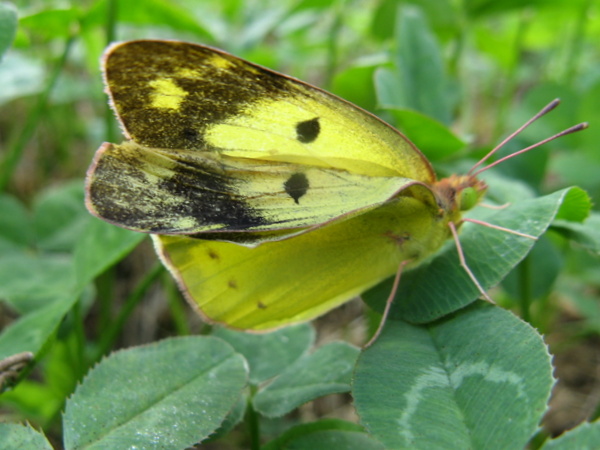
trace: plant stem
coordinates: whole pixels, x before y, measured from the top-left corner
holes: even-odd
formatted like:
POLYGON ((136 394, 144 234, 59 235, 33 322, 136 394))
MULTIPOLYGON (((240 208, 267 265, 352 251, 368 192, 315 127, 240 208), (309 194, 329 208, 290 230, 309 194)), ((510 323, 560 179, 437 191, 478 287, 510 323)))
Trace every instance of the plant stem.
MULTIPOLYGON (((116 40, 116 26, 118 15, 118 4, 117 0, 109 0, 107 3, 107 16, 105 32, 107 45, 116 40)), ((106 140, 113 143, 116 139, 115 122, 114 115, 108 103, 106 105, 104 117, 106 140)))
POLYGON ((96 288, 96 295, 99 313, 98 322, 98 329, 103 330, 109 328, 112 322, 112 299, 114 294, 115 276, 115 268, 111 267, 97 277, 95 284, 96 288))
POLYGON ((563 83, 572 85, 577 74, 578 64, 581 52, 586 35, 586 26, 589 22, 588 19, 590 12, 591 4, 591 0, 586 0, 582 5, 577 16, 574 26, 573 36, 567 46, 567 59, 565 63, 565 70, 563 83))
POLYGON ((251 393, 248 397, 246 415, 246 421, 249 434, 250 438, 251 450, 260 450, 260 425, 258 415, 254 409, 252 404, 252 400, 256 389, 254 386, 250 386, 251 393))
POLYGON ((109 0, 107 3, 107 18, 105 32, 106 30, 106 41, 107 45, 114 41, 116 36, 116 26, 118 15, 118 4, 117 0, 109 0))
POLYGON ((524 45, 524 39, 530 23, 531 19, 529 12, 525 9, 522 13, 514 39, 513 46, 513 57, 510 66, 506 72, 506 79, 503 88, 498 92, 499 104, 495 125, 496 125, 493 136, 498 137, 504 132, 506 124, 506 118, 507 114, 510 109, 518 83, 518 69, 520 58, 524 45))
POLYGON ((343 13, 343 8, 341 3, 337 2, 335 6, 332 21, 333 21, 329 30, 329 35, 327 41, 327 63, 324 86, 330 88, 334 76, 339 65, 338 59, 339 55, 339 38, 343 21, 342 17, 343 13))
POLYGON ((86 360, 85 353, 86 340, 83 322, 85 321, 82 313, 81 300, 80 298, 74 304, 72 309, 74 322, 75 348, 76 355, 74 355, 77 367, 77 373, 76 378, 78 381, 82 380, 89 366, 86 360))

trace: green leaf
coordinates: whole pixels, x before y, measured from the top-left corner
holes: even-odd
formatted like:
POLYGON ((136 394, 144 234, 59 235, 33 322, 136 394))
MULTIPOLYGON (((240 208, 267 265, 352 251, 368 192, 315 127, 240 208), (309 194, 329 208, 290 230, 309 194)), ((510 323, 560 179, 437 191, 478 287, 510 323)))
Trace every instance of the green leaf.
POLYGON ((120 228, 92 217, 81 234, 75 246, 74 255, 75 277, 78 288, 82 289, 95 278, 124 257, 136 247, 147 235, 120 228))
POLYGON ((562 204, 555 218, 557 220, 567 220, 573 222, 582 222, 589 216, 592 205, 592 202, 588 194, 583 190, 579 188, 572 188, 567 193, 567 195, 562 204))
MULTIPOLYGON (((577 316, 582 319, 578 324, 577 328, 579 333, 584 336, 590 334, 600 334, 600 303, 594 290, 592 289, 580 279, 564 276, 558 284, 557 289, 562 304, 564 302, 568 305, 566 309, 570 311, 576 311, 577 316)), ((593 282, 597 281, 597 276, 595 276, 593 282)))
POLYGON ((337 73, 332 81, 332 92, 344 99, 369 111, 373 111, 376 107, 376 98, 375 87, 373 82, 375 70, 375 65, 357 66, 351 67, 341 72, 337 73))
POLYGON ((436 120, 430 117, 418 112, 406 109, 396 109, 390 110, 396 121, 396 126, 405 133, 414 144, 426 154, 427 158, 431 161, 439 160, 450 157, 460 150, 465 148, 465 143, 455 135, 448 127, 436 120))
POLYGON ((374 37, 380 40, 386 40, 392 37, 396 26, 398 2, 394 0, 383 0, 377 4, 372 20, 370 34, 374 37))
MULTIPOLYGON (((548 172, 555 174, 563 185, 577 185, 595 194, 598 199, 598 192, 600 188, 600 184, 597 175, 600 171, 600 162, 592 158, 580 151, 576 152, 566 151, 562 153, 555 154, 549 162, 548 172)), ((588 129, 581 134, 588 134, 588 129)))
POLYGON ((588 423, 586 422, 566 432, 557 438, 546 442, 542 447, 543 450, 571 450, 575 449, 580 450, 594 450, 598 448, 598 444, 600 441, 600 422, 588 423))
MULTIPOLYGON (((203 39, 214 39, 206 27, 202 26, 194 17, 201 17, 200 11, 196 11, 195 14, 191 14, 190 10, 174 2, 165 0, 146 0, 142 2, 122 3, 118 2, 116 7, 117 9, 116 13, 120 22, 138 25, 156 25, 167 27, 180 33, 186 32, 191 33, 203 39)), ((83 20, 86 27, 94 25, 100 26, 104 25, 108 14, 108 0, 95 1, 93 6, 83 20)), ((199 3, 197 7, 203 7, 199 3)))
POLYGON ((48 8, 27 16, 24 16, 20 21, 21 26, 29 31, 42 36, 46 39, 65 38, 69 36, 74 31, 77 26, 79 17, 79 12, 77 8, 61 9, 52 9, 48 8))
POLYGON ((318 10, 325 10, 335 4, 335 0, 300 0, 293 5, 291 12, 296 13, 300 11, 317 9, 318 10))
POLYGON ((563 259, 561 254, 556 247, 546 236, 541 236, 534 245, 531 251, 524 260, 517 265, 515 270, 511 271, 502 282, 502 286, 513 299, 517 299, 523 297, 523 282, 527 282, 529 294, 525 297, 536 299, 541 298, 545 296, 554 289, 554 285, 563 267, 563 259), (526 277, 525 281, 522 277, 526 277))
POLYGON ((307 323, 284 328, 271 333, 259 334, 249 334, 220 327, 216 327, 212 334, 223 339, 247 359, 250 370, 250 383, 259 384, 279 374, 295 361, 308 351, 314 342, 315 336, 314 328, 307 323))
POLYGON ((409 102, 403 90, 398 87, 400 82, 398 76, 394 70, 387 67, 380 67, 376 69, 374 76, 374 82, 377 100, 377 106, 382 109, 401 109, 408 106, 409 102))
POLYGON ((364 432, 340 431, 316 431, 289 441, 285 449, 328 450, 333 449, 362 450, 384 450, 383 446, 364 432))
MULTIPOLYGON (((577 121, 589 121, 590 127, 585 132, 571 137, 576 137, 571 142, 575 141, 570 150, 580 150, 577 152, 587 157, 588 161, 597 163, 600 162, 600 156, 597 151, 597 144, 600 138, 600 131, 598 125, 600 122, 600 111, 598 111, 597 104, 594 100, 600 96, 600 80, 596 79, 593 85, 589 86, 586 90, 582 91, 577 87, 576 97, 579 101, 580 108, 577 115, 577 121)), ((597 177, 594 177, 585 181, 598 183, 597 177)), ((573 156, 574 151, 568 151, 566 156, 573 156)))
MULTIPOLYGON (((64 407, 65 396, 58 398, 64 394, 62 391, 57 392, 53 389, 37 381, 33 381, 29 378, 23 378, 14 389, 5 391, 0 398, 1 402, 4 407, 16 407, 21 415, 30 418, 42 427, 54 420, 64 407)), ((44 366, 38 366, 38 370, 44 366)))
POLYGON ((253 403, 256 410, 267 417, 280 417, 309 401, 322 396, 334 393, 340 393, 349 391, 352 371, 359 353, 359 349, 346 343, 340 342, 333 342, 318 348, 313 354, 303 356, 290 365, 271 383, 257 393, 253 399, 253 403))
MULTIPOLYGON (((516 203, 528 199, 533 199, 538 195, 534 189, 527 183, 521 180, 508 177, 499 172, 494 171, 483 174, 482 179, 488 184, 489 190, 485 197, 484 202, 490 201, 498 205, 502 205, 516 203)), ((471 166, 469 166, 460 172, 465 173, 471 166)))
POLYGON ((562 220, 555 220, 552 225, 552 227, 566 237, 572 240, 586 249, 597 254, 600 254, 600 213, 593 212, 590 216, 584 223, 580 223, 562 220))
POLYGON ((361 354, 356 367, 353 385, 353 397, 361 422, 371 434, 388 448, 430 449, 435 448, 454 449, 477 448, 523 448, 536 430, 547 405, 553 383, 551 358, 541 337, 532 327, 503 309, 479 302, 445 320, 425 326, 415 326, 402 321, 390 320, 376 343, 361 354))
MULTIPOLYGON (((474 17, 484 15, 497 14, 512 10, 522 10, 526 8, 533 8, 543 6, 547 7, 553 5, 559 5, 561 9, 564 9, 564 5, 570 5, 561 0, 505 0, 500 2, 496 0, 468 0, 464 2, 465 12, 474 17)), ((577 1, 573 3, 577 6, 577 1)))
POLYGON ((0 298, 8 303, 17 311, 23 314, 44 306, 53 301, 68 296, 74 283, 72 259, 69 255, 44 253, 36 254, 29 251, 23 251, 0 255, 0 298))
POLYGON ((204 439, 218 427, 236 403, 246 383, 247 372, 243 358, 224 342, 215 338, 194 336, 168 339, 154 344, 116 352, 93 368, 67 402, 63 423, 65 448, 185 448, 204 439))
POLYGON ((52 446, 43 434, 35 430, 30 425, 24 425, 4 423, 0 423, 0 450, 28 449, 45 450, 53 450, 52 446))
MULTIPOLYGON (((431 261, 403 274, 390 315, 414 323, 424 323, 434 320, 459 309, 474 301, 481 294, 464 269, 459 264, 459 257, 454 243, 449 241, 444 247, 431 261)), ((484 289, 488 289, 498 284, 527 254, 536 242, 532 239, 472 223, 466 223, 460 235, 460 241, 468 266, 484 289)), ((545 231, 557 214, 562 204, 569 199, 569 191, 576 188, 569 188, 546 196, 514 203, 503 209, 494 211, 478 208, 471 215, 492 224, 538 237, 545 231)), ((383 303, 391 291, 391 279, 364 294, 363 298, 377 309, 382 309, 383 303)))
POLYGON ((7 195, 0 195, 0 211, 3 211, 0 215, 0 251, 4 254, 9 251, 22 249, 32 245, 34 238, 34 233, 30 215, 25 206, 14 197, 7 195))
MULTIPOLYGON (((286 30, 283 25, 293 23, 293 19, 288 19, 289 9, 287 5, 280 3, 272 3, 270 7, 259 11, 254 9, 249 15, 247 9, 245 18, 246 24, 237 37, 235 41, 238 49, 249 48, 254 47, 267 40, 269 35, 278 32, 283 34, 292 32, 292 30, 286 30)), ((314 11, 315 22, 320 15, 314 11)))
POLYGON ((243 420, 248 404, 246 395, 242 394, 232 409, 225 418, 217 430, 214 431, 208 438, 203 441, 204 444, 220 439, 228 433, 243 420))
POLYGON ((38 60, 25 56, 21 53, 13 52, 9 52, 5 56, 0 67, 0 85, 3 87, 0 91, 0 105, 4 105, 12 100, 29 95, 38 94, 43 91, 45 74, 43 64, 38 60))
POLYGON ((432 26, 439 32, 443 31, 450 36, 455 35, 459 29, 461 23, 461 18, 459 15, 459 5, 457 5, 450 0, 405 0, 401 2, 397 0, 383 0, 378 2, 375 10, 370 28, 370 34, 379 39, 384 40, 392 37, 398 18, 396 13, 399 5, 411 4, 420 8, 425 14, 432 26))
POLYGON ((36 199, 33 210, 35 232, 38 246, 47 251, 73 251, 76 241, 91 217, 84 207, 84 196, 83 185, 80 179, 45 191, 40 194, 36 199))
POLYGON ((6 2, 0 2, 0 61, 3 56, 10 47, 12 43, 16 33, 18 21, 17 10, 13 4, 6 2))
POLYGON ((307 449, 316 450, 321 448, 325 450, 332 449, 382 450, 384 447, 365 433, 362 426, 352 423, 337 419, 324 419, 319 421, 298 425, 288 430, 276 439, 263 446, 261 450, 298 449, 307 449))
POLYGON ((410 6, 403 6, 399 11, 399 17, 396 31, 397 35, 396 40, 399 47, 396 57, 396 69, 399 75, 400 83, 399 87, 402 91, 406 103, 398 106, 418 111, 430 116, 445 124, 449 124, 451 120, 450 104, 447 89, 448 83, 445 76, 440 47, 429 27, 425 18, 418 8, 410 6))
POLYGON ((71 308, 74 303, 77 299, 75 295, 70 296, 66 294, 63 298, 54 301, 46 306, 38 308, 20 318, 2 330, 0 337, 0 359, 13 354, 24 351, 28 351, 37 354, 55 332, 65 315, 71 308))

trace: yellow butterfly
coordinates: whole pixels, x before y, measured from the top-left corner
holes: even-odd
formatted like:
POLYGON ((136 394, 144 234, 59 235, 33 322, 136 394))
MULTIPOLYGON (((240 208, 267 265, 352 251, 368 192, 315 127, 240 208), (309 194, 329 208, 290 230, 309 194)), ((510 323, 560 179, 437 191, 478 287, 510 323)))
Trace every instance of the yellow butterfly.
POLYGON ((105 143, 99 149, 87 174, 87 209, 100 218, 123 227, 153 234, 156 250, 189 300, 207 320, 244 330, 267 330, 317 317, 394 274, 400 266, 414 267, 435 253, 462 223, 461 212, 478 203, 487 187, 473 175, 453 176, 438 181, 428 160, 405 136, 373 115, 323 90, 209 47, 182 42, 141 40, 112 45, 105 54, 103 66, 107 91, 128 140, 120 145, 105 143))

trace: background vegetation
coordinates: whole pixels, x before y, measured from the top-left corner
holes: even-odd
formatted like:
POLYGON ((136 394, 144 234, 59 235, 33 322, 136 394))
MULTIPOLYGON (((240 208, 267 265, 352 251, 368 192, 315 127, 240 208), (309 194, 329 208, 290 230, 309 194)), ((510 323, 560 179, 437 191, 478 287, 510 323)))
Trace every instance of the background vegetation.
MULTIPOLYGON (((165 448, 183 448, 223 428, 213 448, 245 448, 276 437, 295 424, 319 423, 319 430, 344 430, 360 448, 379 448, 359 426, 348 397, 339 394, 295 408, 322 394, 349 391, 350 372, 338 366, 327 385, 282 407, 281 398, 269 391, 249 407, 237 400, 246 378, 240 353, 251 362, 250 387, 255 390, 274 375, 309 367, 318 381, 329 375, 318 372, 335 361, 355 361, 359 351, 347 344, 322 345, 339 338, 361 345, 369 325, 358 302, 335 311, 317 322, 317 335, 306 325, 269 338, 242 338, 220 329, 210 341, 194 336, 134 349, 145 355, 121 352, 97 367, 88 380, 100 380, 102 391, 85 384, 65 410, 65 402, 92 366, 112 351, 175 336, 210 333, 182 300, 168 275, 160 268, 146 238, 93 220, 83 206, 83 176, 100 143, 120 141, 119 131, 103 92, 98 59, 111 41, 144 38, 180 39, 211 45, 327 89, 391 121, 416 142, 442 174, 461 171, 553 98, 562 98, 561 108, 521 135, 506 151, 515 150, 584 120, 591 128, 499 166, 495 175, 512 181, 499 185, 517 198, 524 192, 542 195, 576 184, 587 191, 596 206, 600 199, 600 6, 592 0, 437 0, 254 0, 27 1, 0 4, 0 52, 7 48, 0 65, 0 301, 0 358, 24 351, 33 352, 36 361, 4 386, 16 385, 0 397, 0 422, 27 421, 46 434, 56 448, 84 448, 74 431, 85 426, 77 420, 91 417, 80 392, 91 389, 92 406, 118 416, 111 408, 128 395, 104 380, 121 369, 125 378, 145 373, 149 390, 171 392, 165 373, 201 370, 193 364, 208 364, 200 356, 210 353, 227 362, 215 375, 240 388, 211 387, 202 382, 193 396, 223 388, 222 403, 206 406, 215 415, 188 437, 185 430, 165 448), (349 420, 345 422, 313 422, 323 417, 349 420), (307 353, 316 338, 321 353, 307 353), (273 361, 273 351, 290 359, 273 361), (100 401, 110 391, 117 396, 100 401)), ((558 382, 541 432, 529 445, 539 448, 544 439, 598 416, 600 393, 599 216, 593 211, 585 225, 558 221, 492 297, 538 329, 550 346, 558 382)), ((364 416, 369 407, 357 384, 352 394, 368 430, 386 442, 364 416)), ((199 406, 185 403, 189 393, 172 401, 188 417, 199 406)), ((489 337, 490 342, 509 331, 529 333, 511 322, 489 337)), ((365 354, 356 378, 378 376, 369 373, 365 354)), ((474 309, 472 316, 498 324, 505 318, 485 319, 485 310, 474 309)), ((528 442, 533 432, 528 431, 511 442, 528 442)), ((541 355, 522 350, 519 356, 533 360, 541 355)), ((483 338, 476 329, 466 343, 483 338)), ((12 429, 0 427, 0 436, 8 436, 12 429)), ((296 427, 294 436, 311 434, 296 427)), ((279 383, 297 386, 299 379, 279 383)))

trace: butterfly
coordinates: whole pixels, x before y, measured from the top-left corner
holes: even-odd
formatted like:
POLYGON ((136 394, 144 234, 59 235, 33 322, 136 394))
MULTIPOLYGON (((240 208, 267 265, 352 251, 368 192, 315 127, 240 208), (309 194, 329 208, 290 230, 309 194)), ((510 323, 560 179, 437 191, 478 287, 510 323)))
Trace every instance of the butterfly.
POLYGON ((462 213, 479 203, 488 188, 475 171, 438 180, 429 161, 403 134, 373 115, 321 89, 254 64, 214 48, 178 41, 140 40, 111 45, 103 56, 103 73, 111 104, 128 140, 120 144, 105 143, 98 150, 86 176, 86 204, 90 212, 103 220, 135 231, 151 233, 159 257, 177 281, 188 300, 206 320, 240 330, 263 331, 312 319, 355 297, 398 271, 415 267, 432 256, 450 238, 454 237, 463 222, 462 213))

